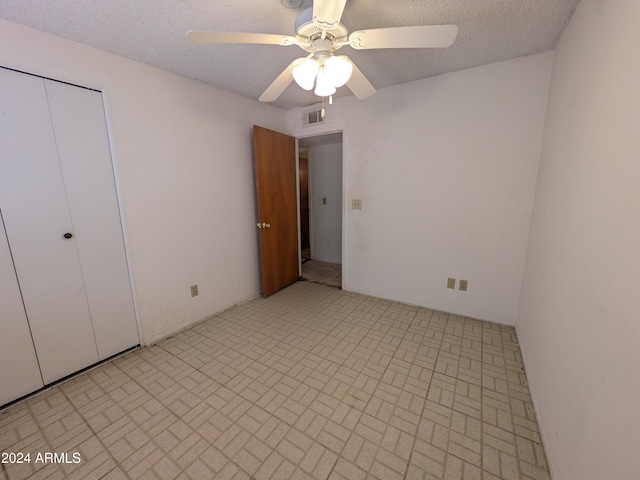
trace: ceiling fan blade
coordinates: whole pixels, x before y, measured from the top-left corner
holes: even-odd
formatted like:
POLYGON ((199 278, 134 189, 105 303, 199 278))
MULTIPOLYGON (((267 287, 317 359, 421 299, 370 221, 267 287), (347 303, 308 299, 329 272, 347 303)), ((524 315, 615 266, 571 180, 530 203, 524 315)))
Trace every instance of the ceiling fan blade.
POLYGON ((313 19, 316 24, 322 28, 327 29, 335 28, 339 24, 346 4, 346 0, 313 0, 313 19))
POLYGON ((353 66, 353 70, 350 78, 346 84, 347 86, 359 100, 363 100, 371 96, 376 93, 376 89, 373 86, 355 64, 349 59, 353 66))
POLYGON ((395 48, 440 48, 449 47, 454 41, 457 35, 458 29, 457 25, 430 25, 426 26, 397 27, 355 31, 349 37, 349 43, 353 48, 358 49, 395 48))
POLYGON ((294 80, 293 73, 293 69, 304 62, 306 58, 302 57, 295 60, 288 66, 285 69, 272 83, 259 98, 259 102, 270 102, 275 101, 290 84, 294 80))
POLYGON ((188 41, 192 43, 237 43, 281 45, 285 46, 297 44, 298 40, 294 36, 272 34, 250 33, 226 32, 215 32, 189 31, 187 34, 188 41))

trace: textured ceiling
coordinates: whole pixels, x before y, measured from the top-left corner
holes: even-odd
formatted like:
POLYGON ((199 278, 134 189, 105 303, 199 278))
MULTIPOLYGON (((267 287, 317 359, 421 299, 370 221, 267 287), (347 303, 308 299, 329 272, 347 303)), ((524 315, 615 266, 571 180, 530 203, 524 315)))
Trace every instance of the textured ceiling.
MULTIPOLYGON (((208 45, 187 43, 185 35, 188 30, 202 30, 294 34, 294 22, 301 9, 285 8, 279 0, 129 0, 0 0, 0 17, 213 85, 256 100, 291 60, 306 55, 298 46, 248 45, 208 45)), ((554 48, 579 0, 347 0, 343 22, 351 31, 372 28, 452 23, 458 25, 459 33, 455 43, 447 49, 406 49, 358 51, 347 46, 338 51, 352 59, 377 89, 467 68, 549 50, 554 48)), ((317 103, 318 97, 292 83, 274 104, 284 109, 317 103)), ((341 87, 335 96, 351 95, 347 87, 341 87)))

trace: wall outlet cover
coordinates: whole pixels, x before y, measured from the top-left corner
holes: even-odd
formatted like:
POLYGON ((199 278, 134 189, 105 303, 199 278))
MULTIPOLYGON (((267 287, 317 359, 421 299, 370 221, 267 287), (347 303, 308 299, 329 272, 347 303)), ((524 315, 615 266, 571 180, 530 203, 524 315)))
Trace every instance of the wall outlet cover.
POLYGON ((447 281, 447 288, 451 289, 455 289, 455 278, 453 278, 449 277, 447 281))
POLYGON ((191 292, 191 296, 193 297, 198 296, 198 285, 196 284, 197 285, 192 285, 190 288, 191 292))
POLYGON ((465 291, 466 293, 468 286, 468 282, 467 280, 463 280, 461 279, 459 283, 459 290, 461 291, 465 291))

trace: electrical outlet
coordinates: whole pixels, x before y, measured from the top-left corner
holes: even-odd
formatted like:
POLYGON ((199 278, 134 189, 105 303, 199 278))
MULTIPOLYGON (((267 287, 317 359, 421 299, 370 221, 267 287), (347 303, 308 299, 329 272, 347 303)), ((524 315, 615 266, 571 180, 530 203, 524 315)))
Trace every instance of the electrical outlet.
POLYGON ((352 209, 362 209, 362 200, 360 199, 353 199, 352 202, 352 209))
POLYGON ((197 285, 192 285, 190 288, 191 292, 191 296, 193 297, 198 296, 198 285, 196 284, 197 285))
POLYGON ((447 281, 447 288, 451 289, 455 289, 455 278, 453 278, 449 277, 447 281))
POLYGON ((459 283, 459 290, 461 291, 465 291, 466 293, 468 286, 468 282, 467 280, 463 280, 461 279, 459 283))

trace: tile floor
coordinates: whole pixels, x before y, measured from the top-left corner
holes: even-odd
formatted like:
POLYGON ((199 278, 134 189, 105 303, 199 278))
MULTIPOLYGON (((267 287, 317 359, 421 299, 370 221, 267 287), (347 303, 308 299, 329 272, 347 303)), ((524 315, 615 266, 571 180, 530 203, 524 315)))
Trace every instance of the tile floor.
POLYGON ((308 282, 300 282, 267 299, 257 299, 231 309, 151 347, 134 351, 19 403, 0 411, 0 452, 31 453, 31 464, 1 464, 0 479, 44 478, 103 479, 381 479, 549 479, 549 475, 525 379, 514 329, 356 294, 308 282), (80 463, 34 463, 37 453, 67 453, 69 462, 79 453, 80 463))

